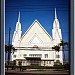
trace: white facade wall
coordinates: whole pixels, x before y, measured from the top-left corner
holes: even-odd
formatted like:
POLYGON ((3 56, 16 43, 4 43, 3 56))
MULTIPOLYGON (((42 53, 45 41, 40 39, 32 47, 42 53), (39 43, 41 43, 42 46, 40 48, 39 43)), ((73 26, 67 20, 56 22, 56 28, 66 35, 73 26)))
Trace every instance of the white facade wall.
MULTIPOLYGON (((35 51, 31 50, 33 51, 29 50, 18 50, 16 53, 15 51, 13 55, 12 53, 12 61, 18 59, 25 59, 26 60, 23 55, 26 54, 27 56, 25 57, 38 57, 40 56, 28 56, 31 54, 35 55, 39 54, 43 55, 39 58, 41 58, 41 61, 44 60, 46 61, 45 64, 48 60, 48 62, 45 66, 49 66, 53 66, 54 62, 53 63, 54 59, 54 51, 42 51, 38 50, 38 51, 33 50, 35 51), (45 54, 48 54, 48 57, 45 58, 45 54), (16 55, 16 58, 14 58, 14 55, 16 55), (49 62, 49 61, 51 61, 50 65, 49 62)), ((41 66, 44 66, 44 65, 44 63, 41 63, 41 66)), ((25 63, 24 65, 26 65, 25 63)), ((27 65, 28 65, 28 64, 27 63, 27 65)))
MULTIPOLYGON (((25 54, 28 56, 25 57, 32 57, 28 55, 30 54, 41 54, 42 55, 41 60, 54 60, 54 51, 43 51, 37 50, 39 51, 35 51, 31 50, 33 51, 29 50, 19 50, 16 52, 14 52, 13 56, 16 55, 16 58, 12 57, 12 60, 19 59, 26 59, 22 56, 25 54), (45 54, 48 54, 48 58, 45 58, 45 54)), ((35 57, 37 57, 36 55, 35 57)))

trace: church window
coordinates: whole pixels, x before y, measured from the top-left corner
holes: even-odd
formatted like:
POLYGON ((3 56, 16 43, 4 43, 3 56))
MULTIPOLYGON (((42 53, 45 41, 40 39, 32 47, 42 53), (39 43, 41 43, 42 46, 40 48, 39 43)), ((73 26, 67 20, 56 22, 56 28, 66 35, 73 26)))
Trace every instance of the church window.
POLYGON ((12 56, 15 58, 16 58, 16 55, 12 56))
POLYGON ((45 58, 48 58, 48 54, 45 54, 45 58))
POLYGON ((56 58, 60 58, 60 55, 56 55, 56 58))
POLYGON ((48 61, 45 62, 48 64, 48 61))
POLYGON ((23 57, 26 57, 27 55, 28 54, 23 54, 23 57))
POLYGON ((49 61, 49 64, 51 64, 51 61, 49 61))
POLYGON ((29 56, 34 57, 42 57, 42 54, 29 54, 29 56))
POLYGON ((36 45, 34 45, 33 48, 38 48, 38 46, 36 45))
POLYGON ((45 61, 45 64, 48 64, 48 61, 45 61))

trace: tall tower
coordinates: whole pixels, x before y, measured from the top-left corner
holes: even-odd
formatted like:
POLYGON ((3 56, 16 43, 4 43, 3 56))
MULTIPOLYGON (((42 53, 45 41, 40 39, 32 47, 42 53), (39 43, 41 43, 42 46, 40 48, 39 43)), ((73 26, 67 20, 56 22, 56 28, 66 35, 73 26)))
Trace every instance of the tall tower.
POLYGON ((20 11, 19 13, 18 20, 16 24, 16 29, 15 29, 12 41, 12 45, 15 47, 19 47, 19 43, 21 36, 22 32, 21 29, 20 16, 20 11))
POLYGON ((58 20, 56 12, 56 7, 55 10, 55 18, 53 24, 52 34, 53 42, 54 45, 57 45, 61 42, 62 38, 61 30, 59 24, 59 20, 58 20))
MULTIPOLYGON (((58 17, 57 19, 56 7, 55 10, 55 18, 53 24, 52 34, 53 42, 53 46, 56 45, 57 45, 61 42, 62 38, 62 35, 60 27, 58 17)), ((63 64, 63 54, 62 47, 61 47, 59 52, 55 51, 54 54, 55 63, 57 60, 61 61, 59 62, 63 64)))

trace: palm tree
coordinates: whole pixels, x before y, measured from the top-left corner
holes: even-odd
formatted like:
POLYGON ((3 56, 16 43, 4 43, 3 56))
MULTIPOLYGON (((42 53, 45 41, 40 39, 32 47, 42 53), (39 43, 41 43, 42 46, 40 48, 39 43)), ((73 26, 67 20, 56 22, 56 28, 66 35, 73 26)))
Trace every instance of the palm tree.
POLYGON ((57 45, 51 48, 56 50, 54 51, 58 51, 59 53, 60 47, 61 46, 57 45))
POLYGON ((64 60, 65 62, 65 57, 64 46, 67 45, 68 46, 69 45, 68 42, 64 42, 63 39, 60 44, 59 42, 60 47, 61 45, 63 49, 64 60))
MULTIPOLYGON (((64 46, 67 45, 68 47, 68 42, 61 41, 59 44, 51 48, 54 49, 56 49, 54 50, 59 52, 61 45, 64 50, 64 46)), ((65 61, 65 54, 63 49, 64 59, 65 61)))
POLYGON ((64 46, 67 45, 68 46, 69 45, 68 42, 60 41, 62 42, 58 44, 63 47, 64 50, 64 46))
POLYGON ((10 46, 6 45, 5 46, 5 52, 8 53, 8 66, 10 62, 10 54, 15 51, 15 47, 14 49, 13 45, 8 45, 10 46))
MULTIPOLYGON (((59 45, 55 45, 55 46, 51 48, 53 49, 58 52, 59 52, 60 48, 60 46, 59 45)), ((59 60, 58 60, 57 59, 55 63, 56 65, 61 63, 60 62, 59 60)))

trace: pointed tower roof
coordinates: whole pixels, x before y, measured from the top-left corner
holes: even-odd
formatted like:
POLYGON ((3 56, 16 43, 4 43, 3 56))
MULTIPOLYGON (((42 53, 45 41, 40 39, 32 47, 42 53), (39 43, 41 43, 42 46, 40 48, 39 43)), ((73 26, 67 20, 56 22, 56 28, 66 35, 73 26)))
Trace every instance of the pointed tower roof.
POLYGON ((16 31, 19 30, 21 30, 21 26, 20 19, 20 12, 19 10, 18 20, 16 24, 16 31))
POLYGON ((19 10, 18 22, 20 22, 20 12, 19 10))
POLYGON ((60 28, 59 25, 59 21, 57 17, 56 8, 55 9, 55 18, 53 24, 53 28, 55 29, 59 29, 60 28))
POLYGON ((57 19, 56 8, 55 9, 55 19, 57 19))

